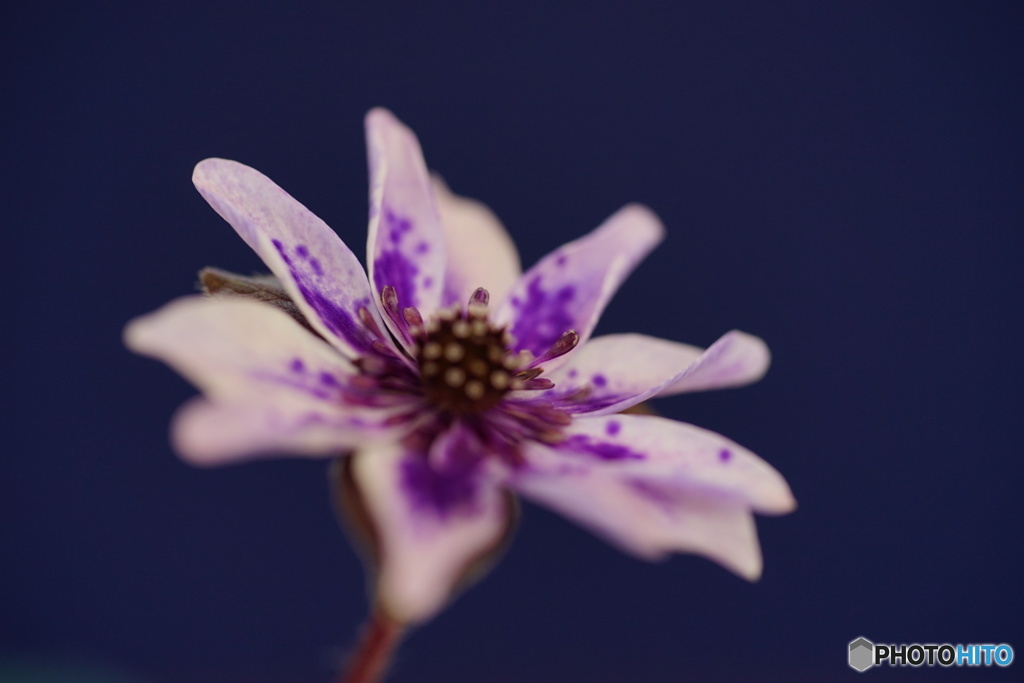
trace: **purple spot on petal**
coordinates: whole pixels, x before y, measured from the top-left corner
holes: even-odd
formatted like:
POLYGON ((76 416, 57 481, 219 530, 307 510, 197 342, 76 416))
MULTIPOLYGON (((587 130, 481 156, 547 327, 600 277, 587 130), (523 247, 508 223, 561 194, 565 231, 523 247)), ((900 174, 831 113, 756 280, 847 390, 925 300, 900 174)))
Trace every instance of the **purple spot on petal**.
POLYGON ((324 324, 330 331, 359 349, 368 349, 372 343, 364 327, 353 319, 351 315, 334 302, 329 300, 318 290, 311 287, 306 279, 292 268, 292 273, 300 292, 309 305, 314 309, 324 324))
POLYGON ((282 242, 277 239, 273 239, 272 242, 273 245, 278 252, 287 266, 292 266, 292 261, 288 255, 287 256, 286 250, 282 242))
POLYGON ((300 245, 295 246, 295 251, 296 255, 302 259, 307 259, 309 256, 309 251, 306 245, 300 245))
POLYGON ((607 379, 601 374, 597 374, 592 377, 592 381, 595 386, 600 387, 604 387, 607 383, 607 379))
POLYGON ((385 220, 387 224, 389 241, 397 245, 403 238, 405 233, 412 229, 412 225, 410 221, 399 216, 389 209, 385 209, 385 220))
POLYGON ((556 265, 560 267, 565 265, 567 261, 567 256, 563 254, 559 256, 558 256, 556 260, 556 265))
POLYGON ((418 243, 415 250, 416 254, 424 254, 428 252, 430 248, 428 242, 423 241, 418 243))
POLYGON ((634 451, 623 445, 594 441, 585 435, 573 435, 558 445, 557 449, 584 455, 590 455, 602 460, 612 461, 621 460, 642 460, 646 458, 644 454, 634 451))
POLYGON ((606 425, 605 431, 609 436, 613 436, 619 433, 621 429, 620 423, 616 421, 609 421, 606 425))
POLYGON ((401 306, 405 307, 418 305, 413 279, 418 272, 418 268, 400 252, 395 250, 381 252, 374 262, 374 284, 378 291, 387 285, 394 286, 401 306))
POLYGON ((578 374, 578 370, 574 368, 568 371, 568 377, 571 378, 575 378, 578 374))
POLYGON ((472 507, 475 501, 478 489, 478 480, 472 467, 454 467, 439 471, 434 468, 425 456, 409 456, 401 463, 401 484, 414 508, 432 512, 442 518, 447 518, 461 508, 472 507))
POLYGON ((291 371, 295 372, 300 373, 304 370, 305 366, 303 361, 299 358, 294 358, 291 362, 289 366, 291 371))
POLYGON ((311 268, 317 276, 323 276, 323 269, 319 260, 315 258, 312 258, 308 261, 311 268))
POLYGON ((333 374, 326 372, 320 372, 319 379, 321 383, 327 386, 338 386, 339 383, 337 379, 333 374))
POLYGON ((568 310, 568 304, 575 298, 576 290, 572 285, 566 285, 553 292, 541 288, 541 275, 535 275, 527 285, 527 300, 518 304, 513 297, 513 305, 524 309, 510 333, 518 340, 517 350, 529 350, 537 355, 548 349, 565 331, 574 327, 574 318, 568 310))
POLYGON ((721 461, 725 462, 731 460, 732 454, 730 450, 724 448, 719 451, 718 457, 721 461))
POLYGON ((426 289, 430 289, 433 284, 433 278, 432 278, 428 276, 424 278, 423 283, 423 288, 426 289))

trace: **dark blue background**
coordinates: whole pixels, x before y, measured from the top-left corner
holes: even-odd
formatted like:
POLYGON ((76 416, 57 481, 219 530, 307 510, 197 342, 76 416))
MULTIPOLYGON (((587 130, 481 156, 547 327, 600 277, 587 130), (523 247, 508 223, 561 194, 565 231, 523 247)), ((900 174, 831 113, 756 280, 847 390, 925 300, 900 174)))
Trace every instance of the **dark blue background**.
MULTIPOLYGON (((767 568, 761 583, 749 585, 706 560, 686 556, 654 566, 626 557, 552 514, 529 506, 515 544, 494 573, 406 643, 391 680, 405 682, 836 680, 855 675, 845 664, 847 642, 862 635, 878 642, 1010 642, 1024 658, 1021 422, 1024 187, 1022 9, 1016 2, 724 2, 558 6, 358 3, 178 2, 22 3, 2 16, 4 308, 4 447, 0 467, 0 680, 33 681, 30 669, 60 670, 56 680, 327 682, 366 610, 361 565, 333 520, 323 462, 277 461, 199 472, 180 463, 167 447, 167 420, 194 390, 165 367, 125 352, 119 338, 124 322, 190 290, 202 265, 252 272, 261 264, 190 186, 192 165, 208 155, 238 159, 265 172, 327 221, 361 254, 365 240, 366 178, 362 115, 373 105, 386 105, 418 132, 429 162, 460 193, 487 201, 518 240, 525 264, 590 229, 627 201, 645 202, 663 217, 670 236, 613 301, 598 331, 638 331, 704 345, 734 326, 765 337, 775 356, 765 381, 748 389, 664 400, 661 413, 721 431, 762 455, 788 477, 801 506, 793 516, 759 520, 767 568)), ((887 680, 925 678, 1010 680, 1014 671, 888 671, 865 674, 887 680)))

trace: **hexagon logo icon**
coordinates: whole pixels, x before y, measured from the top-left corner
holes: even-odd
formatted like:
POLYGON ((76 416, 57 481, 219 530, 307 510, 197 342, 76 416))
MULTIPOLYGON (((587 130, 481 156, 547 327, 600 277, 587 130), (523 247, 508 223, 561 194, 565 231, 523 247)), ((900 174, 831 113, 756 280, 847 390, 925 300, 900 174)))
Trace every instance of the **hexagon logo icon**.
POLYGON ((874 644, 863 637, 861 637, 849 643, 849 666, 861 673, 874 665, 873 656, 874 644))

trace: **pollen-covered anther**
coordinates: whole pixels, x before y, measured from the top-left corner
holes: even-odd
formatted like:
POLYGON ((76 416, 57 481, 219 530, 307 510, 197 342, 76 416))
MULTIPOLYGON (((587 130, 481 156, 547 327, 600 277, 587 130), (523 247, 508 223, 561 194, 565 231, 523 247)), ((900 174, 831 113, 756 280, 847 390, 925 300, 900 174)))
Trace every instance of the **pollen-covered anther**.
MULTIPOLYGON (((529 360, 521 354, 510 351, 506 341, 509 337, 504 329, 493 326, 486 316, 487 295, 485 290, 477 290, 465 308, 458 307, 443 309, 419 328, 423 332, 414 351, 425 395, 437 408, 456 414, 467 414, 480 412, 495 406, 507 392, 516 387, 515 375, 524 369, 529 360)), ((528 374, 527 380, 537 377, 539 371, 528 374)), ((519 379, 518 384, 525 386, 523 381, 519 379)))

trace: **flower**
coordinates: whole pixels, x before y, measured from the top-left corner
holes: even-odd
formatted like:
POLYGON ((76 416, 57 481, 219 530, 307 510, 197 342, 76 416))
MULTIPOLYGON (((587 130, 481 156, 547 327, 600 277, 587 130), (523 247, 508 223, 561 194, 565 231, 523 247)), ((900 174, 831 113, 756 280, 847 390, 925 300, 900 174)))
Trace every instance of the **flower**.
POLYGON ((762 562, 751 512, 782 514, 796 505, 782 476, 747 449, 715 433, 661 417, 620 413, 654 396, 741 385, 761 378, 770 358, 760 338, 730 331, 706 350, 632 333, 590 338, 599 316, 619 285, 664 235, 660 221, 644 206, 627 205, 589 234, 556 250, 522 274, 513 244, 494 215, 480 204, 455 196, 428 174, 416 136, 389 112, 376 108, 366 118, 370 174, 368 277, 351 251, 328 226, 259 172, 233 161, 211 158, 198 164, 192 178, 200 193, 258 254, 280 282, 308 326, 268 304, 236 297, 186 297, 129 323, 124 337, 131 350, 164 360, 197 385, 204 395, 183 406, 173 422, 172 438, 183 459, 203 466, 286 452, 316 457, 351 453, 350 473, 374 532, 381 559, 376 598, 392 620, 420 623, 439 611, 470 566, 501 542, 513 513, 509 490, 561 512, 634 555, 653 560, 677 551, 703 554, 750 580, 759 577, 762 562))

